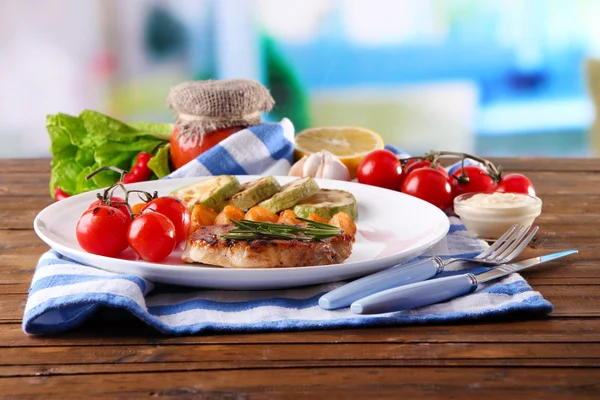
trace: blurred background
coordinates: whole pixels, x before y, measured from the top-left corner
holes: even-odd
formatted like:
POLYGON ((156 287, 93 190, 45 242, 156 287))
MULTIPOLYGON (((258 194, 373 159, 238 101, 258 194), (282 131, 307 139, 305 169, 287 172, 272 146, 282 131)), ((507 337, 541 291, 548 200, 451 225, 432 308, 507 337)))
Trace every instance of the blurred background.
POLYGON ((358 125, 378 131, 386 141, 416 155, 431 149, 469 151, 485 156, 597 156, 600 151, 600 133, 594 133, 595 107, 600 96, 600 65, 593 57, 600 57, 600 1, 590 0, 115 0, 1 0, 0 11, 0 157, 26 157, 49 156, 49 141, 45 126, 45 115, 60 112, 76 114, 89 107, 126 121, 173 121, 173 114, 164 104, 170 87, 182 81, 196 79, 255 78, 270 88, 277 104, 269 119, 290 118, 298 131, 311 126, 358 125))

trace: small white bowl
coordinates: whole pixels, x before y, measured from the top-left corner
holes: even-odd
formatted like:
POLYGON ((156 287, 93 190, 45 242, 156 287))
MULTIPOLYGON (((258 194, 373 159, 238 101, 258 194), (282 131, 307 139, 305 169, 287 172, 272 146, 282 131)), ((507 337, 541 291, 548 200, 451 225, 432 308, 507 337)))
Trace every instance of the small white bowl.
POLYGON ((476 236, 486 240, 496 240, 513 225, 518 224, 529 227, 541 213, 542 207, 542 200, 538 197, 515 193, 467 193, 454 198, 454 211, 459 217, 469 232, 476 236))

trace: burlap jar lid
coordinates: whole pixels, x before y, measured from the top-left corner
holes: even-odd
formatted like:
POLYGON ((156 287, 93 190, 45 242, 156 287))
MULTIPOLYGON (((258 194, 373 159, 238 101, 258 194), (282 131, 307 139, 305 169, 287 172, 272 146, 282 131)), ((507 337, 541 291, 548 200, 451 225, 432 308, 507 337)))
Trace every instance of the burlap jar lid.
POLYGON ((207 132, 214 130, 236 126, 247 127, 261 123, 260 113, 270 111, 274 105, 274 101, 267 89, 257 81, 245 79, 231 79, 229 80, 210 80, 185 82, 171 88, 167 101, 168 107, 176 111, 176 124, 181 134, 186 136, 198 134, 202 135, 207 132))

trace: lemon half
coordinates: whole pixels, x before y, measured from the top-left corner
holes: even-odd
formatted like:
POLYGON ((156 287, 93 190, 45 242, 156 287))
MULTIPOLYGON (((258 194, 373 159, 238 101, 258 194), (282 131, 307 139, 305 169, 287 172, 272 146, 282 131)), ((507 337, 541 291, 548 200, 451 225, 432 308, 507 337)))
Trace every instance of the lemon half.
POLYGON ((304 156, 316 153, 322 150, 327 150, 339 158, 346 166, 349 170, 352 177, 355 177, 358 166, 364 157, 373 150, 382 149, 384 146, 384 142, 381 136, 377 133, 371 130, 360 127, 316 127, 307 129, 298 133, 295 138, 295 155, 297 160, 304 156))

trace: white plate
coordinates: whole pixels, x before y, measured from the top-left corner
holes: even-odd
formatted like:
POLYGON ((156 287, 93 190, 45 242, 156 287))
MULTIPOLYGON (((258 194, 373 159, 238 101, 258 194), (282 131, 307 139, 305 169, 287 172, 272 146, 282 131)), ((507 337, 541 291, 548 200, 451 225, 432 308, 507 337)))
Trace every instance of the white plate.
MULTIPOLYGON (((321 188, 342 189, 351 192, 356 198, 359 209, 357 224, 358 231, 352 254, 344 263, 336 265, 273 269, 230 269, 199 264, 186 264, 180 260, 181 251, 177 250, 162 263, 140 261, 131 249, 126 250, 120 258, 109 258, 88 253, 81 249, 76 239, 75 229, 78 218, 96 198, 96 191, 80 194, 52 204, 40 212, 34 222, 34 229, 40 238, 57 251, 77 261, 112 272, 134 274, 152 281, 199 287, 245 290, 269 289, 298 286, 336 281, 369 274, 420 255, 443 238, 449 229, 449 220, 443 212, 426 202, 398 192, 355 183, 331 180, 316 180, 321 188)), ((206 178, 186 178, 155 181, 132 184, 131 188, 140 189, 165 195, 175 189, 206 178)), ((240 182, 256 179, 259 176, 238 176, 240 182)), ((291 181, 291 177, 276 177, 281 184, 291 181)), ((135 202, 137 195, 131 195, 130 202, 135 202)))

